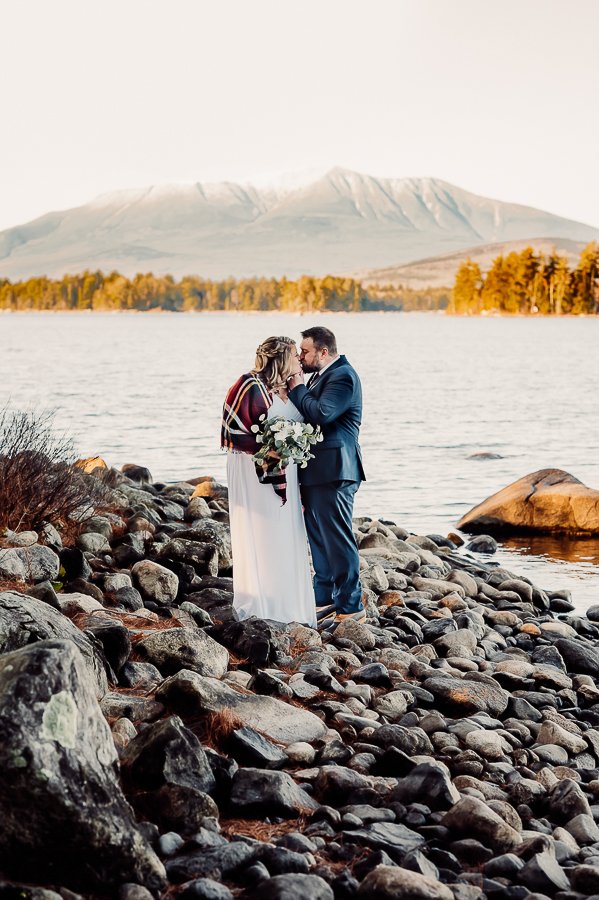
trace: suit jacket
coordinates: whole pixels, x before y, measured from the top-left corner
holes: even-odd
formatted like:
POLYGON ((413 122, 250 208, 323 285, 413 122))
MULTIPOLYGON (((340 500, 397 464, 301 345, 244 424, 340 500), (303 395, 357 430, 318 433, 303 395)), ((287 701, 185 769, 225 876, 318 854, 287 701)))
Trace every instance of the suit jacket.
POLYGON ((344 355, 340 355, 325 371, 311 390, 304 385, 299 385, 290 392, 289 396, 306 421, 314 425, 320 425, 325 439, 312 448, 315 458, 309 462, 307 468, 299 470, 301 484, 308 486, 346 480, 359 482, 365 480, 361 451, 358 440, 362 411, 362 392, 359 377, 344 355))

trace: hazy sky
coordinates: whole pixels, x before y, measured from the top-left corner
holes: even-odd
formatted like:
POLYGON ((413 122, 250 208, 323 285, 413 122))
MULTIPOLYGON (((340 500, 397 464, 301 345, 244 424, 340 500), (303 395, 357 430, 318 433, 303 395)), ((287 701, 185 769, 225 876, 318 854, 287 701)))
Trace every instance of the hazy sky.
POLYGON ((43 213, 84 203, 100 192, 155 183, 248 179, 254 176, 339 165, 374 175, 437 176, 480 194, 527 204, 599 226, 599 52, 599 0, 247 0, 20 0, 0 4, 0 109, 0 229, 23 222, 43 213))

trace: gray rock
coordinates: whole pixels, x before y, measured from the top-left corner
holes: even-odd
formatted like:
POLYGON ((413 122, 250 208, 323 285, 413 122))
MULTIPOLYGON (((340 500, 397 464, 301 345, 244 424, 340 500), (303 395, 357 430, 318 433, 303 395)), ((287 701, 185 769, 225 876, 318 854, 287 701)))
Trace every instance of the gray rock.
POLYGON ((141 689, 152 691, 162 683, 164 679, 158 669, 152 663, 138 662, 126 662, 120 673, 119 679, 121 684, 125 687, 141 689))
POLYGON ((314 875, 297 873, 278 875, 260 884, 250 895, 251 900, 334 900, 334 894, 332 889, 324 879, 314 875))
POLYGON ((287 754, 253 729, 246 726, 233 731, 229 737, 228 746, 230 753, 240 764, 258 767, 262 769, 279 769, 283 767, 288 758, 287 754))
POLYGON ((84 552, 90 552, 96 555, 102 553, 110 553, 111 549, 110 545, 106 537, 103 534, 92 532, 80 534, 76 541, 76 546, 84 552))
POLYGON ((461 800, 459 792, 454 786, 444 765, 436 762, 418 764, 406 777, 399 779, 397 786, 393 791, 392 798, 406 806, 424 799, 426 803, 432 810, 445 809, 461 800))
POLYGON ((483 682, 471 679, 466 676, 462 679, 446 675, 442 675, 428 678, 423 682, 424 689, 430 691, 435 697, 462 714, 469 714, 482 711, 494 715, 499 715, 504 712, 507 707, 509 699, 509 694, 490 678, 483 682))
POLYGON ((559 782, 551 792, 548 798, 548 807, 551 820, 560 823, 565 823, 580 815, 592 816, 591 809, 587 798, 577 782, 569 778, 565 778, 559 782))
POLYGON ((212 513, 206 499, 202 497, 194 497, 188 504, 184 514, 185 521, 193 522, 199 519, 210 518, 212 513))
POLYGON ((178 716, 172 716, 146 728, 131 741, 121 757, 121 764, 124 781, 144 790, 151 790, 166 784, 186 785, 203 792, 211 792, 215 786, 215 780, 208 759, 197 738, 190 730, 185 727, 178 716))
POLYGON ((41 537, 44 543, 56 551, 60 550, 62 547, 62 539, 56 528, 51 523, 46 523, 41 531, 41 537))
POLYGON ((317 809, 319 804, 293 781, 287 773, 270 771, 253 768, 241 768, 234 774, 229 803, 233 811, 242 815, 257 818, 264 816, 281 816, 285 818, 293 818, 312 810, 317 809))
POLYGON ((203 676, 191 671, 185 670, 165 680, 156 693, 156 698, 164 702, 183 716, 227 710, 232 711, 242 724, 252 727, 273 741, 286 745, 301 741, 311 742, 323 736, 327 730, 325 723, 312 713, 272 697, 240 693, 221 681, 203 676))
POLYGON ((376 645, 376 640, 374 635, 368 627, 352 619, 346 619, 339 623, 334 632, 336 638, 345 638, 352 641, 359 647, 364 650, 368 650, 373 649, 376 645))
POLYGON ((5 655, 0 660, 0 726, 3 737, 0 747, 0 814, 3 824, 0 833, 0 863, 5 874, 31 876, 31 858, 35 858, 35 877, 79 889, 102 892, 126 882, 136 882, 156 892, 166 886, 163 866, 137 828, 118 781, 116 754, 110 731, 96 702, 94 685, 74 641, 44 641, 5 655))
POLYGON ((218 550, 218 570, 222 571, 230 569, 232 565, 232 556, 230 532, 228 526, 211 518, 206 517, 194 522, 192 527, 189 530, 189 536, 195 540, 213 545, 218 550))
POLYGON ((245 870, 257 857, 262 846, 258 843, 252 846, 241 841, 238 841, 217 846, 204 847, 194 852, 187 852, 166 862, 166 868, 169 880, 173 883, 182 883, 200 877, 223 878, 235 877, 240 870, 245 870))
POLYGON ((149 722, 159 718, 166 710, 162 704, 146 696, 138 696, 128 693, 107 692, 99 703, 103 713, 107 718, 126 717, 139 722, 149 722))
POLYGON ((5 536, 12 547, 28 547, 36 544, 38 540, 38 536, 37 532, 29 530, 31 531, 15 532, 10 532, 5 536))
POLYGON ((86 520, 82 529, 82 534, 91 533, 103 535, 109 541, 113 535, 113 528, 109 519, 103 516, 93 516, 86 520))
POLYGON ((529 860, 519 874, 519 880, 532 891, 543 893, 553 896, 556 891, 568 891, 570 887, 569 879, 557 861, 555 855, 549 850, 545 850, 536 854, 529 860))
POLYGON ((439 881, 427 876, 396 866, 379 865, 366 876, 360 885, 357 896, 364 897, 368 900, 454 900, 454 895, 450 889, 439 881))
POLYGON ((570 731, 568 731, 556 722, 546 719, 541 726, 537 735, 537 743, 542 744, 555 744, 572 754, 583 753, 587 750, 587 742, 580 735, 574 734, 570 731))
POLYGON ((25 566, 21 558, 14 548, 0 548, 0 577, 5 578, 25 579, 26 575, 26 571, 25 566))
POLYGON ((60 612, 54 609, 46 603, 34 597, 13 592, 0 593, 0 654, 18 649, 34 642, 49 639, 56 639, 72 641, 83 655, 86 664, 95 681, 97 697, 101 697, 107 692, 108 685, 101 645, 87 636, 60 612))
POLYGON ((105 575, 103 584, 105 592, 111 594, 115 593, 123 588, 129 588, 133 586, 131 578, 128 573, 113 573, 105 575))
POLYGON ((375 710, 391 722, 395 722, 399 721, 406 711, 408 703, 405 692, 400 691, 390 691, 375 699, 374 706, 375 710))
POLYGON ((565 829, 572 835, 579 845, 593 844, 599 842, 599 829, 592 815, 579 814, 565 824, 565 829))
POLYGON ((522 842, 521 835, 483 802, 475 797, 470 796, 462 799, 457 803, 444 815, 441 824, 452 832, 469 836, 475 837, 489 847, 499 853, 509 852, 522 842))
POLYGON ((524 861, 514 854, 508 853, 496 857, 486 862, 483 868, 484 874, 491 879, 497 877, 506 878, 512 881, 516 880, 519 873, 525 865, 524 861))
POLYGON ((159 554, 160 558, 188 564, 192 566, 199 575, 206 574, 217 577, 219 569, 219 560, 217 548, 209 543, 177 537, 172 539, 162 546, 159 554))
POLYGON ((497 551, 498 545, 494 538, 489 535, 478 535, 466 545, 466 550, 473 552, 488 554, 492 554, 497 551))
POLYGON ((229 655, 227 650, 201 630, 185 627, 155 631, 137 644, 137 649, 166 676, 184 669, 203 675, 219 678, 225 674, 228 668, 229 655))
POLYGON ((471 658, 477 647, 476 635, 472 631, 466 628, 459 628, 458 630, 449 633, 435 640, 434 645, 438 652, 444 656, 471 658))
POLYGON ((131 572, 135 583, 144 598, 160 605, 171 605, 177 596, 179 585, 179 581, 176 574, 162 566, 149 560, 140 560, 133 565, 131 572))
POLYGON ((560 638, 555 641, 555 646, 565 661, 569 673, 574 672, 588 674, 596 677, 599 676, 599 650, 586 641, 579 640, 572 640, 565 638, 560 638))
POLYGON ((119 889, 118 896, 118 900, 153 900, 153 895, 143 886, 135 884, 124 884, 119 889))
POLYGON ((36 544, 29 547, 18 548, 14 551, 23 564, 25 571, 25 578, 30 581, 39 582, 47 580, 54 581, 57 579, 60 567, 60 561, 58 555, 49 547, 42 545, 36 544))
POLYGON ((346 840, 379 850, 383 850, 396 862, 400 864, 404 858, 409 852, 419 849, 425 842, 425 838, 415 831, 400 823, 386 822, 375 822, 363 828, 352 830, 348 830, 344 832, 346 840))
MULTIPOLYGON (((189 883, 180 895, 183 900, 233 900, 234 895, 226 886, 210 878, 202 878, 189 883)), ((198 500, 203 498, 194 498, 198 500)))

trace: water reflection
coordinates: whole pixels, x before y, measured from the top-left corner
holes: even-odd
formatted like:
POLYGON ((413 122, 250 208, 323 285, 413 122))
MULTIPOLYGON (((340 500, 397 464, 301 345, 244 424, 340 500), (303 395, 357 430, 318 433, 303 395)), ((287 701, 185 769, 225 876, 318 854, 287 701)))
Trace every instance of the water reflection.
POLYGON ((584 564, 599 565, 599 536, 589 537, 554 535, 520 535, 502 539, 502 546, 507 549, 516 551, 523 555, 529 555, 584 564))

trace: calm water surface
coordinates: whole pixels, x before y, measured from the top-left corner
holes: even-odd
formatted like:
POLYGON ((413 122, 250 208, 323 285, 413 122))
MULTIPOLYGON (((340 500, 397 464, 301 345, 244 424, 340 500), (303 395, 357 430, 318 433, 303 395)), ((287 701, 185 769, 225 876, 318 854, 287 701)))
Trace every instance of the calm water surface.
MULTIPOLYGON (((149 466, 155 479, 172 480, 209 473, 224 481, 225 461, 218 448, 221 404, 228 385, 252 366, 255 346, 271 333, 299 337, 300 329, 324 323, 336 332, 340 348, 360 372, 364 390, 363 447, 368 480, 357 496, 356 513, 387 517, 418 533, 448 533, 463 513, 489 495, 523 475, 545 467, 564 468, 590 486, 599 487, 599 319, 460 319, 431 314, 334 314, 309 319, 291 314, 34 314, 0 315, 0 405, 56 407, 58 424, 74 434, 81 455, 103 455, 113 466, 132 461, 149 466), (495 452, 503 458, 484 461, 468 458, 476 452, 495 452)), ((599 541, 529 538, 506 541, 496 558, 547 589, 570 588, 580 610, 599 600, 599 541)))

